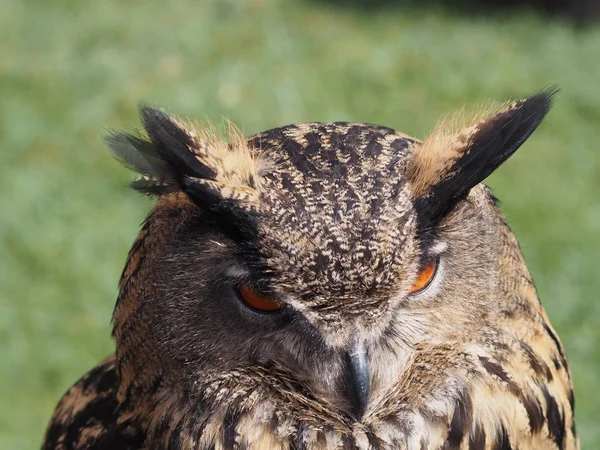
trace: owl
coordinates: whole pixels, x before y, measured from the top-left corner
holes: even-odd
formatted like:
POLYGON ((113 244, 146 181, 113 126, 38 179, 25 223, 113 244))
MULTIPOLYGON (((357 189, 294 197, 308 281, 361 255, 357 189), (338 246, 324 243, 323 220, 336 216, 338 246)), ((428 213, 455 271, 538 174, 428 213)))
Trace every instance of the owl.
POLYGON ((51 420, 44 441, 44 449, 295 449, 577 449, 572 382, 563 348, 545 313, 516 240, 484 180, 525 142, 549 111, 556 89, 548 89, 470 116, 463 112, 446 117, 423 142, 385 127, 362 123, 303 123, 276 128, 247 138, 233 130, 228 138, 148 106, 140 107, 144 134, 111 133, 105 140, 117 158, 140 174, 133 188, 157 199, 128 255, 113 316, 116 352, 87 373, 62 398, 51 420))

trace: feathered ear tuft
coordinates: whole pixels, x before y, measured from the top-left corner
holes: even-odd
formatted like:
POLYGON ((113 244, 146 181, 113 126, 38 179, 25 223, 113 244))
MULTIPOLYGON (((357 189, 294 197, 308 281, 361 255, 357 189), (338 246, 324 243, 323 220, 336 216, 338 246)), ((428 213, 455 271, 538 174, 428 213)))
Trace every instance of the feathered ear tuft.
POLYGON ((433 224, 451 210, 456 203, 467 195, 470 189, 482 181, 513 154, 536 129, 550 109, 558 88, 554 87, 543 91, 537 92, 528 98, 508 104, 492 113, 483 113, 468 121, 463 121, 459 128, 455 125, 456 117, 443 121, 425 141, 416 149, 407 173, 412 189, 412 194, 417 211, 422 218, 422 223, 433 224))
POLYGON ((232 124, 228 124, 231 142, 224 141, 213 127, 209 126, 202 130, 169 115, 161 110, 142 105, 140 109, 141 119, 150 141, 141 137, 112 132, 105 138, 105 143, 123 164, 141 174, 141 178, 132 183, 135 189, 150 195, 161 195, 181 191, 185 192, 199 205, 215 209, 236 203, 251 203, 256 200, 260 181, 259 174, 263 164, 248 145, 245 139, 232 124))
POLYGON ((158 153, 173 169, 180 176, 186 175, 206 179, 214 179, 217 173, 201 161, 197 156, 197 151, 201 144, 194 139, 194 135, 190 128, 178 120, 167 115, 164 111, 150 107, 143 104, 140 109, 141 119, 153 145, 158 153))
POLYGON ((149 195, 161 195, 172 191, 177 185, 177 181, 173 170, 157 152, 155 147, 149 142, 140 137, 117 132, 111 130, 104 140, 105 145, 109 148, 117 160, 118 160, 125 166, 141 175, 137 180, 132 183, 132 187, 136 190, 149 195))

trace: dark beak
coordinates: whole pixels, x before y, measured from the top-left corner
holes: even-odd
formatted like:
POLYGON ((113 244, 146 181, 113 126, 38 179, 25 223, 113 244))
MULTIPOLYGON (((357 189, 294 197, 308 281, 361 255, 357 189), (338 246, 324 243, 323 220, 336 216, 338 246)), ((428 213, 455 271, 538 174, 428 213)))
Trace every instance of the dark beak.
POLYGON ((370 373, 368 356, 362 346, 359 344, 351 347, 345 354, 344 383, 345 391, 351 405, 351 412, 355 419, 360 421, 365 413, 369 398, 370 388, 370 373))

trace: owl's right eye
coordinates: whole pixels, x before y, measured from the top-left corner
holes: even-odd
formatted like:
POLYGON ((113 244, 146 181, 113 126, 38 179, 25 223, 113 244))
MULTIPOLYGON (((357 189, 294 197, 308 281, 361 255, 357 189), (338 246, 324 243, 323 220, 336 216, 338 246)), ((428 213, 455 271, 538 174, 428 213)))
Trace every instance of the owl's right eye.
POLYGON ((282 308, 282 305, 275 299, 271 297, 263 295, 257 292, 245 283, 240 283, 237 288, 238 291, 241 298, 246 305, 255 310, 266 313, 275 312, 282 308))
POLYGON ((436 274, 438 265, 438 258, 431 258, 427 263, 423 269, 418 273, 417 277, 412 286, 410 290, 410 294, 415 294, 424 291, 432 282, 436 274))

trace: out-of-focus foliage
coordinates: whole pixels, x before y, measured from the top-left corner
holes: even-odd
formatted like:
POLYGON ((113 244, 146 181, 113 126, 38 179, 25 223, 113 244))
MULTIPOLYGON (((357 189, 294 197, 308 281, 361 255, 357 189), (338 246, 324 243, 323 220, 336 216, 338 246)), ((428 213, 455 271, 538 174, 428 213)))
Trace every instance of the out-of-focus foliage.
POLYGON ((226 115, 249 133, 292 122, 346 120, 380 123, 422 138, 445 113, 468 102, 519 97, 553 82, 564 89, 554 109, 532 139, 489 181, 504 203, 505 212, 521 243, 545 305, 571 360, 576 389, 578 429, 585 449, 600 441, 597 421, 600 416, 600 310, 598 264, 600 260, 600 130, 600 28, 577 29, 562 22, 522 11, 469 15, 469 11, 392 5, 370 11, 352 4, 274 0, 228 1, 185 0, 168 2, 151 1, 3 0, 0 4, 0 408, 0 448, 38 448, 50 413, 64 391, 82 374, 112 350, 110 317, 117 291, 117 281, 129 247, 151 203, 125 187, 132 175, 112 160, 99 141, 104 126, 130 130, 138 125, 135 106, 139 100, 160 104, 179 114, 218 121, 226 115))

